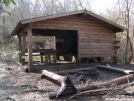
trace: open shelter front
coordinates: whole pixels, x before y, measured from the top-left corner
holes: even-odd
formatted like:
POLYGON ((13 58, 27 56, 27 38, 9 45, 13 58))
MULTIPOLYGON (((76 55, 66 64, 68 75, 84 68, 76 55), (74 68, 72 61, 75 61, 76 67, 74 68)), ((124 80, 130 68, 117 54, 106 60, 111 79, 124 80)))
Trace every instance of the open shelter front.
POLYGON ((45 62, 46 64, 50 62, 51 61, 49 57, 51 55, 53 55, 53 63, 56 63, 58 59, 60 61, 59 56, 64 56, 64 60, 70 61, 72 60, 72 56, 76 58, 75 59, 77 63, 81 63, 81 59, 85 59, 88 61, 89 58, 99 58, 99 59, 103 57, 116 57, 116 52, 119 47, 117 43, 119 43, 119 42, 116 38, 116 33, 124 31, 124 27, 121 26, 115 23, 95 14, 89 11, 85 10, 80 10, 82 11, 77 11, 59 14, 47 16, 36 18, 24 20, 20 21, 17 25, 13 31, 11 35, 17 35, 19 40, 20 61, 23 65, 24 56, 26 55, 26 50, 27 48, 28 56, 28 67, 30 71, 34 71, 33 62, 33 54, 34 50, 40 53, 41 57, 41 62, 43 62, 43 55, 45 55, 45 62), (33 36, 53 36, 54 38, 54 48, 52 49, 33 49, 33 36))
MULTIPOLYGON (((54 37, 53 48, 55 51, 56 49, 56 54, 57 60, 60 60, 60 56, 63 56, 66 61, 72 61, 72 56, 77 56, 78 54, 77 55, 78 51, 77 53, 78 47, 77 49, 78 43, 77 45, 78 41, 78 34, 77 30, 61 30, 55 29, 57 30, 53 29, 34 29, 33 31, 33 35, 36 36, 52 36, 54 37), (70 60, 69 58, 70 56, 70 60)), ((46 47, 43 48, 45 49, 49 49, 51 48, 47 48, 50 46, 46 46, 46 47)), ((53 42, 49 42, 47 43, 51 43, 53 42)))

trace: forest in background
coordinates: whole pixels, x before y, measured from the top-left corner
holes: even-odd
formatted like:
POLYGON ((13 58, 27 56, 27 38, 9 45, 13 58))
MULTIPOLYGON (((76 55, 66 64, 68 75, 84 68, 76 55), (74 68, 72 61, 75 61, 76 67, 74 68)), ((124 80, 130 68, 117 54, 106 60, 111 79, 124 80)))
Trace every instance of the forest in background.
MULTIPOLYGON (((50 15, 55 14, 63 13, 73 11, 81 10, 86 9, 95 13, 96 13, 91 7, 90 3, 94 1, 92 0, 15 0, 15 5, 14 3, 10 3, 10 5, 5 4, 5 3, 0 5, 0 10, 3 12, 0 12, 0 50, 0 59, 11 60, 9 59, 15 58, 16 60, 18 52, 17 49, 17 38, 10 35, 12 31, 18 22, 18 21, 37 17, 50 15)), ((118 0, 118 1, 115 6, 114 5, 112 9, 107 9, 107 13, 105 14, 102 13, 104 12, 100 12, 99 15, 104 17, 125 27, 127 29, 122 33, 118 33, 116 38, 120 40, 120 48, 117 53, 118 57, 118 62, 127 63, 125 64, 132 62, 133 58, 133 40, 134 12, 134 4, 133 0, 118 0)), ((1 1, 5 1, 3 0, 0 1, 2 3, 1 1)))

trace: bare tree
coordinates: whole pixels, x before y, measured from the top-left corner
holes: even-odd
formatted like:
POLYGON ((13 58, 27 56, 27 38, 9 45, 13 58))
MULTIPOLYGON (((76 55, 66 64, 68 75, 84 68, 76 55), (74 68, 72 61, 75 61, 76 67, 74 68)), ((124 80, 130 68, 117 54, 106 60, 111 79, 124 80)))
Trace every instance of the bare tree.
POLYGON ((122 33, 117 36, 118 38, 120 37, 122 41, 121 44, 122 49, 125 50, 125 54, 124 52, 125 58, 125 62, 126 64, 130 63, 133 57, 133 49, 132 38, 131 38, 133 34, 133 26, 132 28, 133 24, 132 20, 134 13, 133 15, 133 10, 134 4, 133 0, 118 0, 118 1, 114 9, 112 10, 108 10, 108 15, 110 19, 122 25, 126 28, 125 32, 122 33))

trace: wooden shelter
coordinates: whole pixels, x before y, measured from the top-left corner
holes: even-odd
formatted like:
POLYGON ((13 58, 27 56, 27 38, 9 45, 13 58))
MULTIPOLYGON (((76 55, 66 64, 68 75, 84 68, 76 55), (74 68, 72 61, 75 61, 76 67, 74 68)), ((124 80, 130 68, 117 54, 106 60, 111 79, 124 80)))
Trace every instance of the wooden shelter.
POLYGON ((59 14, 52 15, 35 18, 23 20, 20 21, 15 28, 11 34, 12 36, 16 35, 18 36, 19 44, 20 58, 20 62, 23 62, 23 56, 25 56, 26 50, 27 47, 28 57, 28 67, 31 72, 33 69, 33 63, 32 54, 33 50, 32 47, 33 41, 32 36, 55 36, 56 42, 56 46, 55 50, 40 50, 40 53, 44 54, 46 59, 45 60, 46 63, 49 60, 47 59, 49 55, 54 55, 54 62, 56 62, 56 56, 58 56, 62 54, 64 55, 68 55, 70 54, 74 55, 79 63, 82 58, 101 57, 111 57, 111 56, 115 57, 117 48, 116 43, 118 42, 116 39, 116 33, 119 32, 123 32, 125 28, 121 26, 98 15, 86 10, 79 10, 81 11, 76 11, 59 14), (27 41, 27 46, 26 44, 27 41))

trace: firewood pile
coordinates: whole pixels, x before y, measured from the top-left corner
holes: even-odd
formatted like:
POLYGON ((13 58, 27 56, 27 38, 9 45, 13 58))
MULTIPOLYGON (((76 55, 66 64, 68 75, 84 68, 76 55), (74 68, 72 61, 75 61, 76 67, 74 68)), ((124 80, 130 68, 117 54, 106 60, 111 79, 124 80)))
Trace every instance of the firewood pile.
POLYGON ((71 96, 70 99, 84 95, 93 95, 106 94, 106 93, 111 91, 112 92, 116 92, 120 91, 122 92, 121 94, 134 96, 134 92, 126 91, 125 88, 129 86, 133 86, 134 84, 134 82, 128 83, 134 79, 134 72, 131 70, 120 69, 115 67, 111 67, 110 65, 103 66, 105 65, 98 65, 95 67, 90 67, 78 69, 69 70, 57 72, 56 73, 45 70, 42 71, 42 75, 41 78, 49 78, 49 80, 55 81, 60 84, 61 87, 60 87, 59 91, 54 92, 50 92, 49 94, 49 98, 53 98, 63 96, 61 95, 71 94, 75 94, 71 96), (91 81, 95 78, 101 77, 101 74, 100 74, 98 69, 103 69, 112 71, 125 74, 124 76, 107 81, 99 83, 92 83, 91 81), (124 83, 126 84, 121 84, 124 83))

